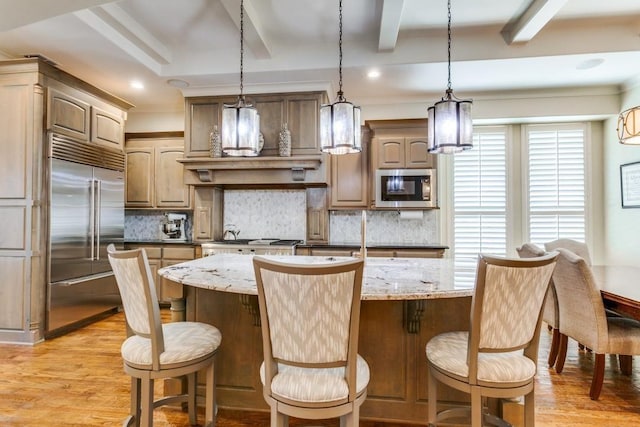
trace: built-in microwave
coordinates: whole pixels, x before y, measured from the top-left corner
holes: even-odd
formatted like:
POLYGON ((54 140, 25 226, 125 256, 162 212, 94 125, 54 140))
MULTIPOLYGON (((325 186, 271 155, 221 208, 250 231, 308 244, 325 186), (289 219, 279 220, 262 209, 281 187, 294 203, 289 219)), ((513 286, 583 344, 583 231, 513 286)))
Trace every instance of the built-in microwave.
POLYGON ((436 182, 436 169, 377 169, 375 179, 375 206, 379 208, 433 208, 437 207, 436 191, 437 187, 436 182))

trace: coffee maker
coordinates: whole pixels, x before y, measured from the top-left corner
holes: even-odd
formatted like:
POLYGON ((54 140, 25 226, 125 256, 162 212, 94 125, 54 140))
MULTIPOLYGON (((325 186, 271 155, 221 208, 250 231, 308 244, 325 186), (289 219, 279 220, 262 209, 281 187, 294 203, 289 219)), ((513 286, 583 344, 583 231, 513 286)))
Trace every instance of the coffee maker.
POLYGON ((187 218, 187 214, 177 213, 164 213, 165 218, 161 226, 162 236, 162 240, 181 241, 186 241, 187 239, 185 227, 187 218))

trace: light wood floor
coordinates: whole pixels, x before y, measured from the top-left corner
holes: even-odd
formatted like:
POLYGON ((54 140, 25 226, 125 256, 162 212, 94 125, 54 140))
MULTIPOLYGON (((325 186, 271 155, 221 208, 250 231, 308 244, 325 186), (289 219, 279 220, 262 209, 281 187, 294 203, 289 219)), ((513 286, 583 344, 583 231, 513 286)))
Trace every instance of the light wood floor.
MULTIPOLYGON (((118 426, 127 414, 129 405, 129 378, 123 373, 119 350, 125 335, 123 314, 117 314, 72 333, 34 346, 23 346, 0 344, 0 426, 24 427, 45 426, 67 427, 72 426, 118 426)), ((608 358, 604 386, 600 400, 596 402, 589 400, 588 390, 592 373, 593 355, 578 350, 575 342, 569 342, 570 350, 563 374, 559 375, 545 367, 549 338, 546 328, 543 332, 536 395, 536 426, 587 426, 640 427, 640 358, 636 358, 632 377, 627 377, 618 372, 616 358, 608 358)), ((221 410, 218 415, 218 427, 255 427, 268 425, 268 414, 221 410)), ((154 412, 155 425, 159 427, 189 425, 186 414, 176 410, 160 409, 154 412)), ((392 424, 361 422, 363 427, 399 427, 392 424)), ((314 422, 314 426, 338 426, 336 421, 314 422)), ((295 426, 309 425, 309 422, 291 422, 295 426)))

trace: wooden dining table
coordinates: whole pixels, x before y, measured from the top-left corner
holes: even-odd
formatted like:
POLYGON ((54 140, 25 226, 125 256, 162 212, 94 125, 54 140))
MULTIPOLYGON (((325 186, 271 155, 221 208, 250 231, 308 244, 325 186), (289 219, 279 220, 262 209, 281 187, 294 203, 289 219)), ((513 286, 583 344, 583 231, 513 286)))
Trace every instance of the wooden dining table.
POLYGON ((592 271, 596 282, 600 289, 605 307, 621 315, 636 319, 640 321, 640 267, 632 266, 594 265, 592 271))

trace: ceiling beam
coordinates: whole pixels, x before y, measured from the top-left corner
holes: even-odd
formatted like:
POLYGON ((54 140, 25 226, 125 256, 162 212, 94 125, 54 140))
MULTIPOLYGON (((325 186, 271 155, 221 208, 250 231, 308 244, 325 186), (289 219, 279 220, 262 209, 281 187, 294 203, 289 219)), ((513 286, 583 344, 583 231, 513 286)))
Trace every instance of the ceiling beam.
POLYGON ((102 35, 151 70, 160 76, 162 66, 171 63, 171 50, 157 39, 143 26, 116 4, 109 4, 98 7, 75 12, 75 15, 102 35))
POLYGON ((382 10, 380 22, 379 42, 378 51, 393 51, 396 45, 399 32, 404 0, 383 0, 382 10))
MULTIPOLYGON (((244 0, 244 39, 255 56, 259 59, 271 59, 271 49, 270 44, 265 35, 262 23, 258 14, 250 0, 244 0)), ((237 0, 221 0, 222 4, 239 30, 240 28, 240 13, 237 0)))
POLYGON ((520 43, 528 42, 535 37, 538 33, 556 14, 569 0, 533 0, 529 5, 522 15, 521 15, 513 22, 508 23, 503 29, 501 33, 507 44, 520 43))
POLYGON ((30 24, 46 20, 47 19, 106 3, 112 2, 114 0, 68 0, 62 1, 40 0, 32 0, 28 1, 3 1, 1 6, 2 12, 0 15, 0 32, 6 31, 30 24))

